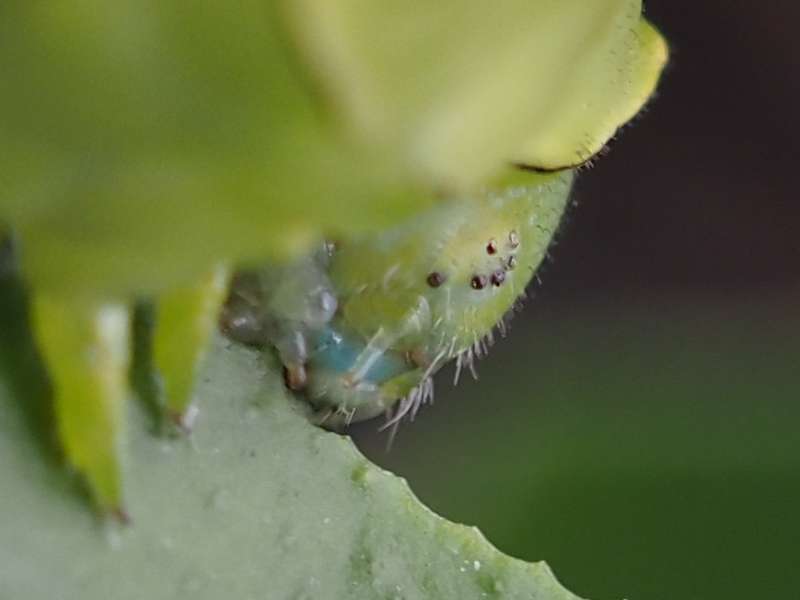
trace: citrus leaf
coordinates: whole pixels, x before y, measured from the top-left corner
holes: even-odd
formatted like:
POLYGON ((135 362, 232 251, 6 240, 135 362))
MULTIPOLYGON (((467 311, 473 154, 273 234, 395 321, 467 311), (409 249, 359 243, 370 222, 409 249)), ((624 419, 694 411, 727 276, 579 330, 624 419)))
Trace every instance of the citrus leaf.
POLYGON ((453 524, 432 513, 416 500, 404 481, 368 463, 347 438, 318 429, 306 420, 306 406, 286 396, 277 367, 258 353, 219 341, 209 356, 197 394, 201 411, 192 439, 154 440, 140 411, 133 411, 126 479, 130 484, 129 502, 135 521, 130 527, 97 528, 66 473, 40 460, 18 410, 26 404, 0 378, 0 476, 4 487, 0 499, 0 597, 32 599, 169 598, 190 595, 197 600, 226 597, 401 599, 537 598, 541 600, 577 600, 561 587, 544 563, 529 564, 499 553, 474 528, 453 524))

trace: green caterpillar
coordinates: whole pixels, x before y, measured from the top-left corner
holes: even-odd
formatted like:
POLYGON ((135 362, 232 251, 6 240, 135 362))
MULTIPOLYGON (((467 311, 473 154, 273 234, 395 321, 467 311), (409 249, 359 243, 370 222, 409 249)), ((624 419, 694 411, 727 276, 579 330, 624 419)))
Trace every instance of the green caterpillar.
POLYGON ((450 359, 467 368, 542 258, 527 255, 531 238, 542 252, 559 218, 549 207, 565 201, 569 175, 520 174, 477 191, 510 162, 550 171, 580 166, 596 154, 651 96, 668 55, 665 41, 641 15, 640 0, 537 2, 415 2, 390 4, 352 0, 301 2, 209 4, 188 13, 177 3, 64 3, 53 9, 22 1, 4 3, 0 59, 8 84, 0 102, 2 189, 0 196, 0 237, 11 231, 19 241, 19 273, 30 295, 29 323, 51 385, 54 424, 65 460, 83 476, 100 513, 122 516, 125 508, 122 463, 131 364, 152 381, 152 404, 182 431, 191 430, 195 381, 227 290, 228 268, 252 260, 297 261, 240 278, 225 321, 232 335, 277 347, 292 387, 304 390, 327 425, 367 417, 396 406, 394 417, 414 411, 431 394, 430 377, 450 359), (541 229, 529 230, 508 189, 526 190, 541 229), (131 307, 142 299, 154 308, 145 335, 133 335, 131 307), (337 250, 298 257, 314 238, 332 232, 341 237, 337 250), (413 211, 432 206, 438 189, 456 194, 425 216, 397 225, 413 211), (360 239, 352 235, 389 226, 393 230, 360 239), (506 248, 512 225, 521 245, 506 248), (132 31, 130 21, 149 25, 132 31))
POLYGON ((564 209, 572 179, 572 173, 549 174, 515 171, 473 197, 451 199, 389 230, 334 244, 325 244, 324 248, 291 264, 239 275, 223 315, 223 329, 236 340, 273 345, 284 364, 288 386, 304 393, 316 409, 319 422, 331 428, 389 413, 388 425, 396 425, 405 415, 412 415, 433 396, 432 376, 451 360, 456 360, 456 380, 463 368, 472 369, 474 360, 484 355, 496 334, 505 335, 505 318, 520 299, 543 258, 564 209))

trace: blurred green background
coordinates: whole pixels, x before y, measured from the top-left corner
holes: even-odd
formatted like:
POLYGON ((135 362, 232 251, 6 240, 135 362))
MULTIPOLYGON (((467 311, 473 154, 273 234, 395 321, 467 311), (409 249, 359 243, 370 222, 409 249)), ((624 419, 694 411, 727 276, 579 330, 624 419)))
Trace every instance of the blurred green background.
POLYGON ((800 119, 799 51, 793 26, 800 17, 800 6, 785 0, 757 6, 742 0, 727 3, 650 0, 645 11, 671 41, 672 61, 653 105, 579 181, 574 196, 577 206, 568 215, 548 263, 523 313, 514 318, 510 332, 478 366, 480 380, 451 385, 452 371, 438 376, 436 403, 400 429, 391 452, 385 452, 386 437, 371 422, 357 427, 356 438, 372 459, 406 477, 423 501, 448 518, 479 526, 499 549, 529 560, 546 559, 567 588, 594 600, 631 600, 797 598, 800 583, 797 559, 800 542, 800 372, 797 347, 800 336, 800 244, 796 230, 800 217, 795 178, 800 119))

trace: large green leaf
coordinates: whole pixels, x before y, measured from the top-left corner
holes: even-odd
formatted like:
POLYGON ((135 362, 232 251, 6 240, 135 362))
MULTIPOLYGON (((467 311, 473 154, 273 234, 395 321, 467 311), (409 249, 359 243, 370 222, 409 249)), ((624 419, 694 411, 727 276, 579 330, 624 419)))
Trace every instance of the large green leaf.
POLYGON ((576 600, 576 596, 561 588, 544 563, 530 564, 505 556, 489 545, 476 529, 451 523, 430 512, 415 499, 404 481, 368 463, 347 438, 318 429, 307 422, 305 405, 287 397, 275 365, 261 354, 219 341, 209 356, 197 397, 202 411, 192 439, 167 440, 152 438, 144 412, 134 409, 125 474, 134 523, 127 527, 99 528, 76 491, 73 477, 42 460, 22 418, 30 404, 9 381, 25 376, 18 363, 11 374, 8 354, 0 365, 0 532, 0 598, 52 599, 215 598, 323 599, 327 598, 404 599, 536 598, 542 600, 576 600))

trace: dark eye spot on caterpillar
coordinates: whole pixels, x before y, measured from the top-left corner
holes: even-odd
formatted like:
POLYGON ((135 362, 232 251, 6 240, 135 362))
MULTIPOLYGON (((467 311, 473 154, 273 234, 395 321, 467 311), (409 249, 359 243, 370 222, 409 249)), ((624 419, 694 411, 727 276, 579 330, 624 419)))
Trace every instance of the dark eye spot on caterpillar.
POLYGON ((497 250, 498 250, 497 243, 495 239, 490 239, 486 247, 487 254, 492 255, 496 254, 497 250))
POLYGON ((483 275, 474 275, 471 280, 471 287, 476 290, 480 290, 486 287, 487 282, 487 278, 483 275))
POLYGON ((439 272, 434 271, 428 275, 426 280, 429 286, 434 288, 438 287, 443 284, 446 279, 444 275, 439 272))

